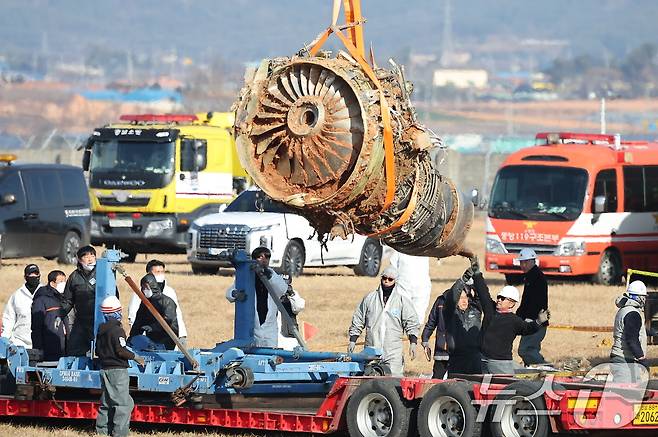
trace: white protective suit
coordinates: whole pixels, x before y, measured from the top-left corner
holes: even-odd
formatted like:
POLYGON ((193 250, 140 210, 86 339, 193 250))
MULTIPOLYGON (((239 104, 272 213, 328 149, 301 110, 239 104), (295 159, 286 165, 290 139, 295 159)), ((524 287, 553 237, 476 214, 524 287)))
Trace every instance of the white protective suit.
MULTIPOLYGON (((165 283, 163 294, 171 298, 175 302, 176 306, 177 321, 179 330, 179 337, 183 338, 187 338, 187 332, 179 302, 178 301, 176 291, 165 283)), ((133 292, 128 308, 128 318, 130 326, 132 326, 141 302, 140 298, 133 292)))
POLYGON ((410 299, 418 316, 420 322, 424 321, 426 312, 431 296, 431 280, 429 272, 429 262, 430 258, 424 257, 407 255, 393 250, 390 259, 390 265, 396 268, 399 276, 395 282, 400 292, 410 299))
MULTIPOLYGON (((26 287, 24 283, 20 288, 15 291, 9 298, 5 306, 2 318, 2 332, 1 336, 10 340, 13 344, 30 349, 32 348, 31 329, 31 308, 33 299, 33 295, 26 287)), ((35 291, 43 285, 40 283, 35 291)))
MULTIPOLYGON (((272 296, 268 292, 268 309, 265 321, 261 326, 257 312, 254 318, 254 346, 259 347, 277 348, 280 334, 280 325, 278 308, 272 296)), ((287 282, 276 272, 272 271, 272 275, 269 281, 273 289, 276 296, 280 299, 287 290, 288 286, 287 282)), ((226 290, 226 299, 232 303, 236 301, 232 294, 235 289, 235 284, 233 284, 226 290)), ((257 306, 256 300, 254 300, 254 306, 257 306)), ((304 303, 300 306, 303 310, 304 303)), ((260 280, 256 277, 256 281, 260 280)))
POLYGON ((382 358, 390 367, 393 376, 403 376, 403 370, 404 360, 402 335, 419 337, 420 324, 412 304, 408 298, 400 293, 396 284, 385 305, 381 286, 376 290, 366 295, 354 312, 351 325, 349 329, 349 336, 360 336, 364 328, 366 329, 365 347, 374 347, 383 350, 382 358))

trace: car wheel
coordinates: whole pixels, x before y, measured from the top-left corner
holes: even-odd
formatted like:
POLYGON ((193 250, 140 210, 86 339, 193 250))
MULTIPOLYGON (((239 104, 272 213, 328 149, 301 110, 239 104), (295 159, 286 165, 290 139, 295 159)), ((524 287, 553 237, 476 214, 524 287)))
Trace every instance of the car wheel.
POLYGON ((76 232, 70 231, 65 234, 65 235, 58 257, 58 263, 62 264, 66 264, 75 265, 77 262, 77 251, 81 246, 81 242, 80 238, 76 232))
POLYGON ((134 251, 122 250, 122 252, 128 256, 121 258, 121 262, 126 263, 134 263, 136 259, 136 257, 138 253, 134 251))
POLYGON ((593 277, 595 283, 605 285, 614 285, 619 283, 621 278, 621 261, 618 254, 615 252, 607 249, 603 254, 601 258, 598 272, 593 277))
POLYGON ((203 265, 191 264, 192 270, 195 275, 212 275, 217 274, 219 270, 219 266, 207 266, 203 265))
POLYGON ((282 260, 281 269, 282 272, 294 277, 300 276, 302 274, 305 261, 305 255, 303 246, 296 241, 289 241, 285 249, 282 260))
POLYGON ((365 276, 374 277, 378 275, 381 267, 382 248, 378 241, 371 239, 367 239, 362 248, 359 263, 353 269, 356 274, 360 276, 365 276))

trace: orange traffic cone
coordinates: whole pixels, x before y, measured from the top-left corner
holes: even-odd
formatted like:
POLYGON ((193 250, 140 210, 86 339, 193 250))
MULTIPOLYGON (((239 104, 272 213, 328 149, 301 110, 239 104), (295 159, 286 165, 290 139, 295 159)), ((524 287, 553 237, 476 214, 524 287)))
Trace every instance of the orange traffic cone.
POLYGON ((319 329, 313 325, 303 320, 302 325, 302 335, 305 341, 308 341, 316 335, 319 331, 319 329))

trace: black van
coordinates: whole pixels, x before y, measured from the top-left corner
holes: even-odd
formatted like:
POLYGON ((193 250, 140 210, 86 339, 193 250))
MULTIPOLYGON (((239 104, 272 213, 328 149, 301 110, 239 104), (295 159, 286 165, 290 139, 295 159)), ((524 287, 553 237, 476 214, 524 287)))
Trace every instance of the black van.
POLYGON ((81 168, 68 165, 52 164, 11 164, 13 155, 0 156, 0 258, 15 258, 33 256, 42 256, 48 259, 57 258, 59 263, 76 264, 76 251, 83 245, 89 244, 91 219, 89 197, 86 182, 81 168))

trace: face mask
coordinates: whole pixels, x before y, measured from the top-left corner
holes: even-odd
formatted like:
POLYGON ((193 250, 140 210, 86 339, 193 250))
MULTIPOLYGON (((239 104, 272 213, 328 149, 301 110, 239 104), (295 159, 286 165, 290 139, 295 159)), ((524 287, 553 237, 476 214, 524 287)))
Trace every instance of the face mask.
POLYGON ((26 282, 27 288, 32 290, 38 286, 40 281, 40 276, 29 276, 26 278, 26 282))
POLYGON ((56 284, 56 289, 59 293, 63 293, 65 288, 66 283, 64 282, 60 282, 56 284))
POLYGON ((154 275, 156 282, 161 283, 163 283, 165 280, 165 275, 163 274, 158 274, 154 275))
POLYGON ((89 264, 82 264, 83 269, 87 271, 89 271, 93 270, 96 264, 97 263, 93 262, 89 264))
POLYGON ((153 295, 153 293, 150 288, 145 288, 147 289, 143 289, 142 291, 144 294, 146 298, 151 298, 153 295))

